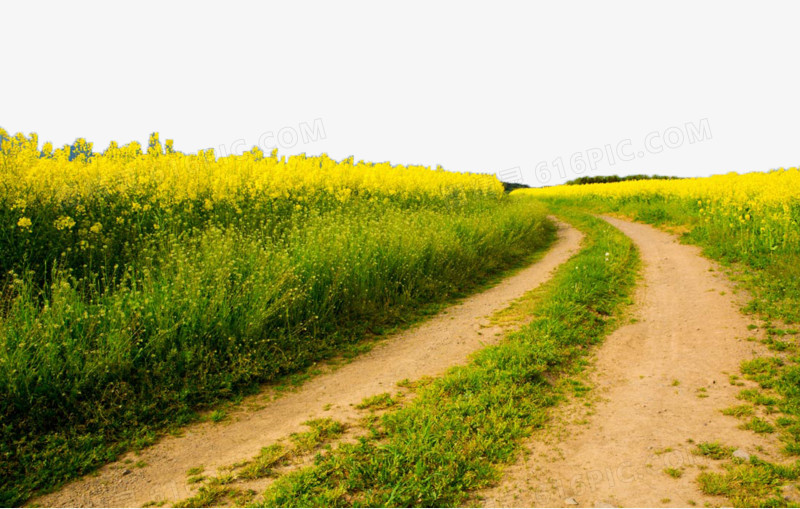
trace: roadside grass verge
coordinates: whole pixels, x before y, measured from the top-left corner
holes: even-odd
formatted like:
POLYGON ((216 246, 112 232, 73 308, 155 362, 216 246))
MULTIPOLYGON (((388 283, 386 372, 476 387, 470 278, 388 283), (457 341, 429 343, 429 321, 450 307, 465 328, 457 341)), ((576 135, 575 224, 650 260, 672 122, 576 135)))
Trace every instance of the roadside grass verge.
MULTIPOLYGON (((221 468, 216 476, 200 477, 197 482, 203 483, 192 497, 172 503, 174 507, 242 506, 251 504, 256 493, 253 489, 243 489, 238 482, 243 481, 276 477, 280 469, 289 466, 298 461, 302 461, 321 447, 328 447, 331 442, 340 437, 347 429, 348 425, 328 418, 310 420, 304 423, 310 430, 289 435, 289 444, 275 443, 261 449, 260 453, 250 460, 221 468)), ((191 476, 186 482, 192 482, 191 476)), ((145 505, 154 505, 154 501, 145 505)))
POLYGON ((785 498, 792 492, 791 485, 797 481, 800 474, 800 461, 788 464, 770 463, 752 454, 748 460, 731 456, 735 448, 722 445, 717 442, 699 444, 693 453, 717 460, 728 460, 723 466, 724 472, 703 472, 698 476, 697 481, 702 491, 708 495, 723 496, 727 498, 733 507, 798 507, 798 501, 785 498))
POLYGON ((500 465, 514 460, 522 438, 548 419, 548 410, 562 398, 551 379, 581 367, 580 359, 614 327, 634 285, 639 264, 636 249, 627 237, 600 219, 563 207, 554 212, 586 233, 582 250, 559 268, 554 277, 539 294, 532 321, 500 342, 475 354, 469 365, 452 368, 443 376, 416 387, 417 395, 405 407, 389 411, 374 420, 370 432, 353 444, 342 444, 317 456, 314 465, 288 473, 271 484, 260 503, 264 506, 450 506, 462 504, 474 490, 487 486, 497 479, 500 465))

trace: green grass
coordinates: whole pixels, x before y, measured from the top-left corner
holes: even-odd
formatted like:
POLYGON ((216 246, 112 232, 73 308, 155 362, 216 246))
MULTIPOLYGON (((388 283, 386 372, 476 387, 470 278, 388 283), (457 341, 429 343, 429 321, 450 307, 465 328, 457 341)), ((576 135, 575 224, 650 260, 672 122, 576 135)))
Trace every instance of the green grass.
POLYGON ((778 399, 774 397, 765 394, 761 391, 757 389, 743 389, 738 393, 737 398, 751 402, 755 404, 770 407, 774 406, 778 403, 778 399))
POLYGON ((587 346, 598 343, 617 323, 616 319, 634 284, 639 258, 630 240, 606 223, 574 211, 560 210, 561 215, 587 233, 582 250, 559 269, 541 293, 531 322, 499 344, 479 351, 468 365, 451 369, 442 377, 416 386, 417 396, 405 406, 374 418, 371 432, 354 444, 345 444, 319 455, 314 465, 282 476, 271 485, 260 504, 272 506, 447 506, 463 504, 472 490, 489 485, 497 476, 497 465, 515 459, 521 439, 547 420, 548 409, 562 398, 548 379, 580 368, 587 346))
POLYGON ((730 456, 734 451, 734 449, 730 447, 724 446, 717 442, 703 442, 698 444, 693 452, 695 454, 705 456, 715 460, 719 460, 732 457, 730 456))
MULTIPOLYGON (((775 414, 774 424, 761 419, 755 418, 745 425, 746 429, 750 429, 758 433, 778 433, 784 445, 784 453, 795 456, 800 455, 800 409, 800 367, 795 356, 786 358, 758 358, 743 364, 742 370, 746 378, 758 382, 761 390, 752 389, 742 391, 739 396, 743 398, 766 407, 770 413, 775 414)), ((794 355, 799 349, 796 341, 791 343, 790 352, 794 355)))
POLYGON ((767 434, 775 432, 775 427, 766 421, 758 417, 753 417, 752 419, 743 425, 742 424, 742 429, 746 429, 762 434, 767 434))
POLYGON ((568 379, 566 381, 568 385, 569 389, 574 397, 582 397, 591 390, 591 387, 578 380, 568 379))
POLYGON ((676 479, 682 477, 683 473, 683 470, 678 468, 666 468, 665 467, 664 472, 671 477, 676 478, 676 479))
POLYGON ((362 402, 355 406, 358 409, 381 410, 395 406, 398 402, 396 398, 393 398, 391 394, 387 392, 365 398, 362 402))
POLYGON ((749 463, 740 461, 726 464, 724 473, 702 472, 698 478, 698 482, 703 492, 709 495, 726 496, 734 507, 785 507, 789 506, 783 497, 781 488, 797 480, 800 473, 800 462, 790 465, 775 464, 763 461, 751 456, 749 463))
POLYGON ((291 434, 290 438, 298 451, 310 451, 318 446, 339 436, 347 429, 344 424, 329 418, 323 418, 321 419, 316 419, 305 422, 304 424, 310 427, 310 431, 291 434))
MULTIPOLYGON (((741 427, 762 434, 776 433, 783 443, 783 452, 790 456, 800 456, 800 370, 798 363, 798 343, 796 337, 792 337, 797 331, 773 328, 768 320, 763 328, 767 335, 764 342, 772 349, 780 352, 785 356, 762 356, 742 363, 741 370, 743 377, 759 384, 759 389, 746 389, 739 392, 739 398, 753 403, 758 406, 742 405, 726 409, 722 413, 740 418, 750 417, 741 427), (758 408, 770 416, 770 420, 753 415, 758 408)), ((781 461, 773 463, 760 460, 753 456, 749 462, 734 461, 725 465, 726 473, 704 473, 697 479, 705 493, 726 496, 732 505, 738 507, 776 507, 797 506, 797 502, 789 503, 783 496, 782 490, 784 486, 796 483, 800 468, 800 461, 789 462, 781 461)))
POLYGON ((193 476, 201 474, 204 471, 205 467, 201 465, 202 466, 193 467, 188 470, 187 471, 187 476, 193 476))
POLYGON ((227 413, 223 410, 218 409, 213 411, 212 411, 210 415, 209 414, 209 419, 213 422, 217 423, 227 419, 227 413))
POLYGON ((783 360, 777 357, 758 357, 751 360, 741 363, 741 372, 749 379, 759 383, 760 387, 764 389, 771 389, 776 381, 776 377, 784 364, 783 360))
POLYGON ((226 498, 233 498, 242 494, 241 490, 227 486, 223 483, 217 481, 200 487, 196 495, 175 504, 173 507, 185 508, 200 507, 210 507, 218 503, 226 498))
POLYGON ((731 407, 722 410, 723 415, 733 416, 739 418, 747 417, 753 415, 754 411, 753 407, 750 405, 739 405, 731 407))
MULTIPOLYGON (((150 445, 164 432, 197 419, 199 412, 307 369, 316 361, 359 350, 360 341, 418 320, 444 303, 463 296, 528 261, 554 239, 554 231, 538 203, 509 197, 498 201, 478 200, 429 206, 372 205, 365 202, 318 214, 312 211, 256 226, 210 226, 203 230, 152 237, 113 286, 75 278, 68 272, 53 271, 52 286, 40 290, 22 273, 3 291, 0 331, 0 505, 16 505, 117 458, 120 453, 150 445)), ((225 418, 222 409, 209 417, 216 422, 225 418)))
MULTIPOLYGON (((220 469, 220 473, 215 477, 193 476, 186 480, 190 484, 203 482, 195 495, 174 504, 175 507, 205 507, 213 505, 231 505, 242 506, 251 504, 256 494, 253 490, 242 489, 238 482, 279 476, 279 468, 284 467, 316 453, 321 448, 340 438, 347 429, 345 424, 328 418, 309 420, 303 424, 310 428, 309 431, 291 434, 288 438, 291 444, 287 446, 277 443, 262 448, 258 455, 250 460, 234 464, 220 469)), ((202 472, 202 466, 189 471, 197 473, 202 472)))
POLYGON ((284 447, 279 444, 272 444, 274 445, 262 448, 258 456, 244 466, 237 474, 240 478, 247 479, 253 479, 272 476, 276 466, 286 459, 290 453, 284 447))

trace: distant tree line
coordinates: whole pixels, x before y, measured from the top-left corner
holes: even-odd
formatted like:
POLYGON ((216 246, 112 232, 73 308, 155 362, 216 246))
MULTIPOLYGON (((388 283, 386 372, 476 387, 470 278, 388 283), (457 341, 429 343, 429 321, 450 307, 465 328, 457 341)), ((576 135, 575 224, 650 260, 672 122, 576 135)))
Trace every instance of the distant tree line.
POLYGON ((531 187, 529 186, 521 183, 517 183, 501 182, 504 188, 505 192, 510 192, 516 189, 527 188, 531 187))
POLYGON ((640 175, 630 175, 621 177, 616 175, 606 176, 590 176, 582 177, 566 182, 565 185, 580 185, 598 183, 611 183, 632 180, 650 180, 659 179, 666 180, 679 179, 683 177, 672 176, 650 175, 638 174, 640 175))

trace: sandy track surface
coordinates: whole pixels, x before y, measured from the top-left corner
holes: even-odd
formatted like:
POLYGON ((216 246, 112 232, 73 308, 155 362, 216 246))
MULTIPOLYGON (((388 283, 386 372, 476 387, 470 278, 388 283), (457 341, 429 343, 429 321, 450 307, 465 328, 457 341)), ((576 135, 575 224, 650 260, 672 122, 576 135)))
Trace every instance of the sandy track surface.
POLYGON ((59 491, 33 501, 36 505, 89 507, 108 506, 140 506, 148 502, 166 500, 175 502, 193 494, 197 487, 186 483, 188 469, 203 465, 206 472, 215 473, 217 468, 254 457, 260 449, 294 432, 307 429, 301 423, 312 418, 328 417, 347 422, 359 417, 353 406, 369 396, 397 390, 396 383, 401 380, 440 375, 449 367, 466 362, 470 353, 498 340, 503 330, 489 323, 488 316, 549 279, 553 271, 579 249, 582 233, 559 222, 558 240, 540 260, 484 292, 465 299, 419 325, 389 338, 352 362, 336 370, 313 378, 296 391, 269 402, 256 411, 241 410, 227 423, 214 424, 206 423, 190 426, 182 437, 168 437, 136 456, 132 454, 100 469, 97 476, 88 476, 67 485, 59 491), (145 462, 146 466, 138 469, 122 462, 126 459, 145 462))
POLYGON ((703 464, 714 469, 711 463, 691 453, 691 442, 719 441, 755 454, 757 444, 774 451, 770 440, 737 428, 741 421, 721 414, 720 409, 742 403, 734 397, 742 387, 731 386, 728 374, 736 374, 741 361, 751 358, 760 345, 744 340, 752 333, 746 328, 751 321, 739 312, 743 297, 733 295, 733 286, 696 247, 680 244, 673 236, 646 225, 609 218, 604 218, 631 238, 641 250, 644 278, 636 292, 633 319, 610 335, 596 353, 595 368, 589 377, 600 399, 588 411, 580 398, 558 410, 552 426, 528 440, 526 456, 507 469, 500 485, 482 494, 485 506, 518 507, 540 506, 627 507, 687 506, 692 500, 702 507, 705 502, 715 505, 725 504, 724 499, 703 496, 694 480, 703 464), (684 468, 685 474, 677 480, 664 473, 664 468, 684 468))

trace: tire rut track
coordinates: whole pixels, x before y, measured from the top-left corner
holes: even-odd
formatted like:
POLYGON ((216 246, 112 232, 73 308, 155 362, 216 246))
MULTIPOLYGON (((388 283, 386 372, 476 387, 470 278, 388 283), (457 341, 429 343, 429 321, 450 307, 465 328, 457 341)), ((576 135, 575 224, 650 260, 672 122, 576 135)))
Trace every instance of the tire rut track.
POLYGON ((742 402, 735 398, 741 388, 729 384, 728 374, 738 373, 740 362, 751 358, 762 346, 746 341, 751 320, 739 311, 744 299, 713 262, 701 256, 699 248, 679 243, 674 236, 647 225, 602 217, 630 237, 639 248, 643 265, 643 279, 636 291, 632 321, 613 332, 597 350, 591 375, 596 400, 588 412, 581 399, 556 410, 554 423, 528 440, 525 457, 507 469, 499 485, 480 494, 486 506, 515 507, 574 505, 588 507, 633 506, 646 507, 687 506, 692 500, 696 503, 725 504, 724 499, 702 495, 694 480, 701 468, 715 468, 715 464, 691 453, 693 442, 720 441, 754 452, 761 445, 767 454, 776 454, 776 440, 738 429, 739 421, 723 415, 719 410, 742 402), (665 474, 664 468, 684 469, 685 473, 677 479, 665 474))

